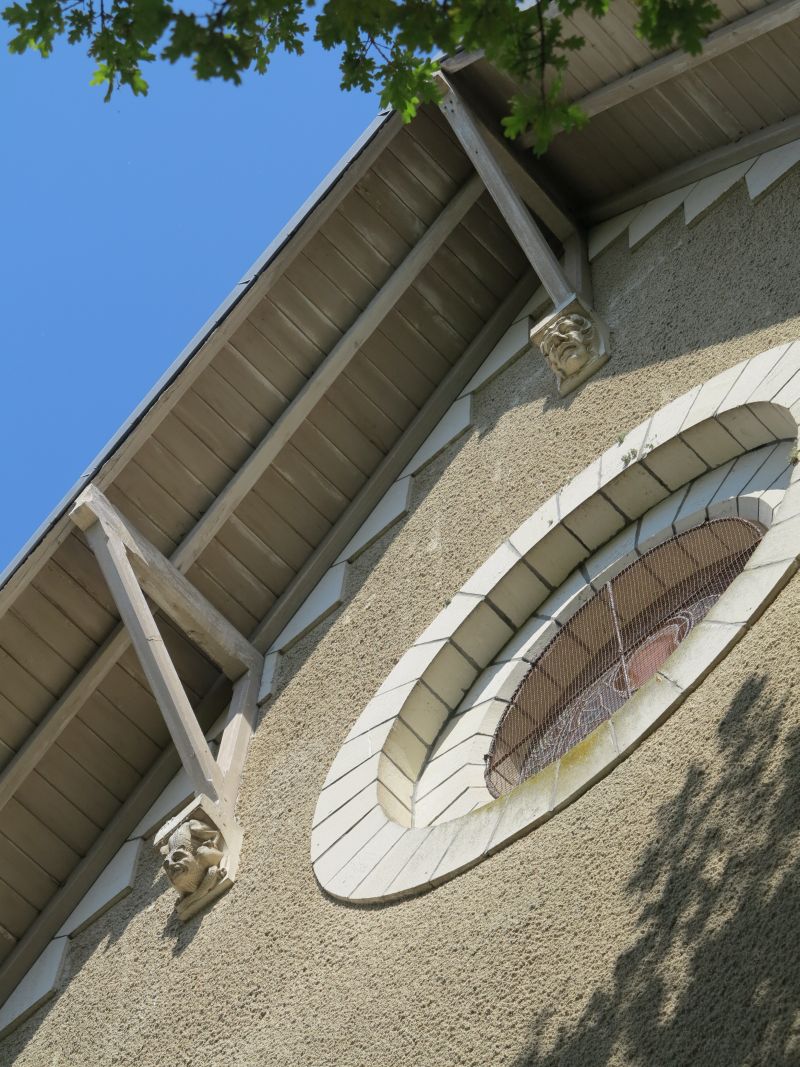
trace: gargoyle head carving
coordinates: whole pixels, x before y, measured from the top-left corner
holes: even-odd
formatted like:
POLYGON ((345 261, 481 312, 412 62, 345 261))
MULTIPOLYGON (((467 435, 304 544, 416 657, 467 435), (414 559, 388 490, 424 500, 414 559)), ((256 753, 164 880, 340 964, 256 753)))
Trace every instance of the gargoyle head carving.
POLYGON ((572 313, 560 317, 547 328, 539 343, 541 349, 554 373, 562 381, 579 372, 589 361, 597 355, 596 349, 597 345, 596 328, 590 319, 578 313, 572 313))
POLYGON ((197 819, 189 819, 181 824, 174 830, 160 850, 164 857, 163 866, 168 878, 180 897, 177 907, 180 913, 184 904, 194 903, 212 889, 224 878, 226 873, 221 864, 224 854, 224 845, 219 829, 197 819))

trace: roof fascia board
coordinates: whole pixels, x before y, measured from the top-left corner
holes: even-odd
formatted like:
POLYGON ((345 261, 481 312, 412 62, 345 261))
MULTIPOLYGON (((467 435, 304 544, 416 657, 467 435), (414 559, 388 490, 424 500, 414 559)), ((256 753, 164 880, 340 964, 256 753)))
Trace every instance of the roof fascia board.
POLYGON ((231 312, 242 307, 245 297, 252 294, 256 285, 297 237, 297 252, 323 220, 316 218, 327 204, 331 213, 403 123, 397 113, 387 110, 380 113, 328 174, 214 312, 120 428, 0 575, 0 619, 39 567, 69 534, 71 525, 65 515, 82 490, 93 481, 105 489, 140 441, 167 413, 191 383, 186 373, 188 366, 194 365, 196 376, 216 353, 218 345, 210 346, 211 340, 223 341, 219 330, 231 321, 231 312), (205 361, 198 360, 202 350, 212 348, 205 361), (349 170, 351 181, 342 181, 349 170))
POLYGON ((675 190, 679 189, 768 151, 800 138, 800 113, 771 126, 744 137, 738 141, 702 154, 656 176, 637 186, 586 210, 584 216, 587 223, 592 225, 608 220, 675 190))

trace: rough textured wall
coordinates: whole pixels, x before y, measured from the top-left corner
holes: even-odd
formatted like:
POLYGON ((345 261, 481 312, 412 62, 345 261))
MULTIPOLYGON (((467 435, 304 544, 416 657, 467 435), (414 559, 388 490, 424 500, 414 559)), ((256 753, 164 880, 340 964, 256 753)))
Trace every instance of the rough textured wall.
POLYGON ((249 755, 239 806, 246 837, 239 882, 209 913, 183 927, 172 918, 173 901, 154 855, 146 854, 134 893, 76 939, 67 964, 69 980, 59 996, 0 1046, 0 1061, 31 1065, 179 1064, 368 1067, 523 1067, 797 1064, 800 1060, 800 876, 797 845, 800 828, 800 668, 796 651, 800 620, 800 580, 796 579, 694 696, 623 765, 552 821, 476 868, 422 897, 384 907, 356 908, 330 901, 315 885, 308 857, 311 817, 327 768, 351 724, 400 655, 476 567, 526 516, 615 439, 668 401, 737 361, 800 334, 796 233, 800 228, 800 171, 754 206, 740 186, 691 231, 676 215, 633 254, 619 241, 594 265, 595 301, 614 331, 612 361, 566 402, 555 400, 552 377, 536 359, 517 361, 475 399, 475 428, 416 479, 414 509, 406 521, 356 562, 346 605, 286 657, 282 691, 269 708, 249 755))

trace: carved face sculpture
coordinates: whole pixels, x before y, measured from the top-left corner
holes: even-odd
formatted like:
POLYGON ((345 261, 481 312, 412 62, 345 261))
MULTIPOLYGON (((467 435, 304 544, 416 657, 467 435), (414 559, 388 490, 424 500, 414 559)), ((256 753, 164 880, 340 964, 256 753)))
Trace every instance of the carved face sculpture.
POLYGON ((540 342, 541 349, 552 369, 561 381, 579 372, 593 356, 595 328, 591 320, 582 315, 576 313, 561 317, 546 330, 540 342))
POLYGON ((183 896, 193 893, 198 889, 209 870, 219 864, 223 857, 223 853, 220 848, 220 836, 217 830, 198 820, 189 820, 176 828, 161 851, 164 856, 163 867, 170 881, 178 893, 183 896))

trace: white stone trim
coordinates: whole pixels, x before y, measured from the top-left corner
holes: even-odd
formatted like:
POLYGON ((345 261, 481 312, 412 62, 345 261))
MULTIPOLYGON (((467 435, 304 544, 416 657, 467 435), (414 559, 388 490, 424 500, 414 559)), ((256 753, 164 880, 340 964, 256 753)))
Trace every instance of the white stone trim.
POLYGON ((683 206, 685 224, 691 225, 699 221, 715 203, 730 191, 740 180, 745 179, 750 200, 757 201, 796 165, 800 162, 800 139, 762 154, 635 208, 600 224, 590 231, 588 239, 588 257, 591 262, 627 230, 629 248, 634 249, 679 208, 683 206))
POLYGON ((143 841, 142 837, 126 842, 96 880, 90 889, 59 930, 57 936, 73 937, 87 927, 118 901, 132 890, 143 841))
POLYGON ((55 993, 69 942, 66 936, 58 936, 51 941, 0 1009, 0 1040, 28 1018, 55 993))
MULTIPOLYGON (((382 725, 385 735, 380 757, 347 788, 345 776, 323 788, 312 834, 312 861, 319 883, 332 895, 355 902, 386 900, 427 889, 471 866, 564 807, 612 769, 701 681, 795 572, 800 551, 800 467, 792 467, 787 492, 770 491, 770 463, 785 470, 787 450, 776 447, 778 440, 796 441, 800 419, 800 345, 798 341, 740 363, 674 401, 630 433, 567 484, 491 555, 398 663, 352 729, 347 744, 382 725), (481 706, 481 715, 497 715, 492 701, 505 699, 544 637, 541 620, 566 617, 630 548, 631 524, 636 523, 634 550, 643 551, 681 527, 724 512, 727 499, 770 528, 743 571, 703 624, 690 635, 660 673, 606 723, 554 764, 500 799, 431 826, 410 826, 414 789, 431 742, 456 714, 481 706), (502 627, 482 641, 486 619, 509 620, 520 627, 533 611, 537 616, 503 648, 502 627), (588 568, 583 576, 564 581, 583 564, 588 568), (746 429, 746 444, 733 435, 740 425, 746 429), (324 794, 336 786, 335 806, 324 794)), ((451 802, 465 807, 480 802, 480 789, 471 779, 451 802)))

